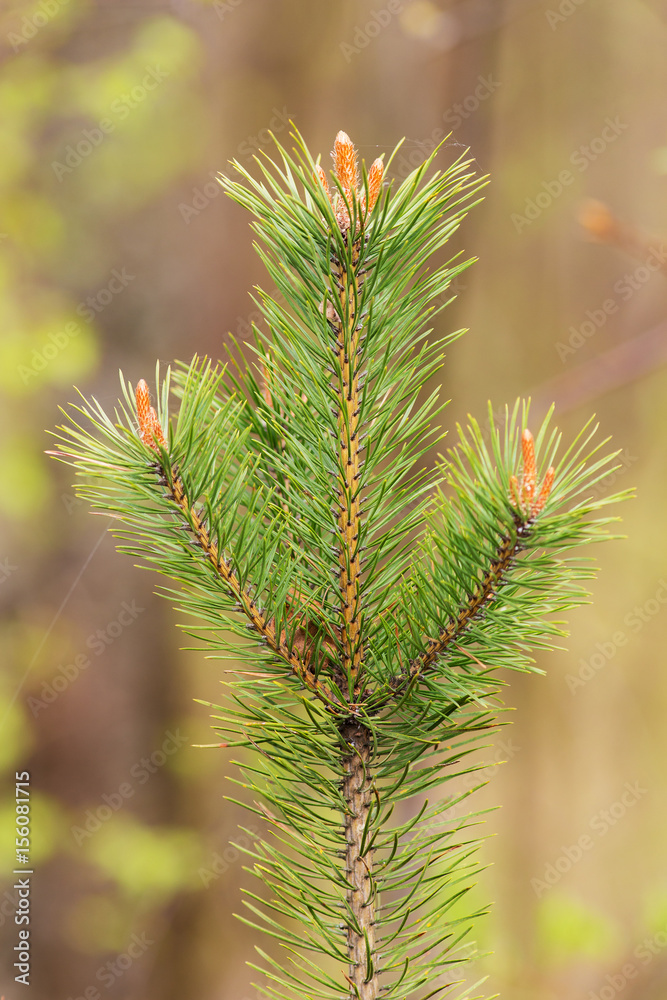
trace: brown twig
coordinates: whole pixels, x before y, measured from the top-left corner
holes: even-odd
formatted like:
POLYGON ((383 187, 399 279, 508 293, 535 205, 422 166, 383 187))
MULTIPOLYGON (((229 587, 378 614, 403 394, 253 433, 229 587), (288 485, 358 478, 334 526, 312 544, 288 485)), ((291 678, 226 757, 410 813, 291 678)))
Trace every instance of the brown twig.
POLYGON ((363 839, 368 839, 369 816, 373 800, 373 784, 370 766, 372 743, 371 734, 365 726, 350 721, 343 727, 341 733, 349 749, 344 761, 343 795, 346 805, 344 819, 345 847, 345 873, 348 884, 346 900, 350 913, 347 929, 349 968, 348 981, 352 988, 351 996, 356 1000, 377 1000, 379 993, 379 982, 375 951, 375 932, 376 892, 373 875, 373 850, 363 839))

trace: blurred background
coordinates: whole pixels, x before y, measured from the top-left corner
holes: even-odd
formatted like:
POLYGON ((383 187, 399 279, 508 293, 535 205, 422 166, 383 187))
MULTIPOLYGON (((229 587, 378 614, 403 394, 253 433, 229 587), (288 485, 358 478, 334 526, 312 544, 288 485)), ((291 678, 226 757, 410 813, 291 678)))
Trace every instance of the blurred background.
POLYGON ((547 675, 509 678, 507 727, 486 751, 488 785, 477 795, 476 807, 503 806, 486 817, 483 871, 472 902, 496 901, 474 932, 484 953, 474 972, 489 979, 479 992, 524 1000, 664 1000, 667 996, 667 797, 664 648, 667 601, 666 491, 667 315, 667 2, 656 0, 352 0, 325 4, 296 0, 33 0, 5 2, 0 13, 0 413, 1 762, 6 774, 2 807, 0 930, 4 966, 0 990, 9 1000, 22 994, 14 978, 14 772, 30 771, 35 875, 32 881, 31 1000, 255 1000, 252 934, 232 916, 241 909, 241 887, 254 888, 237 847, 252 841, 251 820, 223 799, 234 771, 228 752, 193 748, 212 739, 208 711, 192 699, 217 700, 221 665, 187 650, 170 605, 153 594, 157 580, 115 552, 103 518, 93 518, 72 493, 70 470, 45 456, 60 406, 75 398, 74 386, 111 408, 119 393, 118 374, 152 381, 155 364, 200 353, 220 357, 231 332, 243 341, 256 314, 248 292, 264 278, 244 212, 225 198, 213 178, 233 157, 250 168, 254 153, 270 149, 269 128, 285 143, 290 117, 326 166, 336 130, 346 129, 368 163, 406 137, 392 172, 402 178, 450 131, 436 162, 444 167, 466 149, 492 181, 452 247, 480 259, 458 282, 458 299, 438 320, 444 329, 471 328, 449 349, 444 375, 447 426, 529 394, 538 420, 553 401, 567 438, 594 413, 621 453, 619 471, 598 486, 603 494, 635 485, 638 497, 621 510, 626 539, 601 548, 593 605, 572 616, 569 650, 541 659, 547 675))

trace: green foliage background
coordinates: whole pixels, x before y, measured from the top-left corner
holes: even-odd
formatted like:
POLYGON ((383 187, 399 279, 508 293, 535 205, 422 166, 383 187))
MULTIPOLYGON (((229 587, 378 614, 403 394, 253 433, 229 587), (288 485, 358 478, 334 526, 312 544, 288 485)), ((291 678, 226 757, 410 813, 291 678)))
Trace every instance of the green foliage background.
MULTIPOLYGON (((325 158, 338 127, 349 132, 367 161, 408 136, 397 173, 425 157, 436 133, 455 129, 451 142, 468 146, 493 183, 460 234, 460 245, 481 258, 459 283, 459 300, 442 315, 443 330, 469 325, 471 333, 448 349, 446 426, 520 395, 533 395, 538 412, 555 399, 559 425, 576 432, 593 409, 625 457, 625 468, 608 491, 637 483, 639 499, 623 512, 628 541, 603 551, 594 607, 574 616, 570 653, 545 657, 546 679, 511 677, 508 701, 518 709, 514 725, 484 759, 509 759, 505 767, 489 769, 479 808, 503 801, 503 811, 489 815, 483 899, 496 896, 495 913, 480 926, 481 944, 494 950, 481 969, 504 996, 537 997, 588 995, 629 962, 638 971, 625 996, 659 997, 666 966, 667 888, 661 834, 665 818, 661 653, 667 577, 664 554, 664 351, 632 340, 664 323, 666 291, 662 274, 634 275, 640 261, 582 240, 574 217, 582 196, 602 197, 624 218, 659 237, 665 230, 666 142, 662 104, 666 23, 659 2, 591 0, 554 20, 559 4, 497 1, 489 10, 469 3, 406 1, 379 32, 365 30, 378 6, 348 2, 320 7, 299 0, 129 5, 54 1, 56 13, 47 17, 41 4, 14 3, 0 13, 3 64, 0 79, 0 344, 3 601, 0 756, 9 776, 27 766, 33 775, 36 862, 34 999, 78 996, 93 983, 107 996, 254 998, 243 962, 253 955, 243 929, 233 919, 242 864, 236 847, 238 818, 221 799, 226 752, 194 750, 189 744, 210 741, 207 716, 192 697, 218 699, 218 665, 174 649, 173 614, 152 596, 153 581, 116 556, 102 528, 73 497, 67 474, 43 456, 57 411, 73 383, 109 404, 117 395, 117 367, 134 378, 151 375, 155 358, 221 353, 229 331, 244 340, 254 306, 246 293, 262 273, 252 254, 246 216, 211 185, 211 176, 234 156, 249 165, 252 151, 289 115, 325 158), (106 988, 97 974, 143 932, 153 944, 106 988), (513 219, 569 166, 574 179, 519 231, 513 219), (585 834, 594 842, 548 889, 532 886, 585 834), (610 298, 618 308, 561 361, 558 350, 610 298), (69 171, 55 167, 104 120, 114 127, 69 171), (627 125, 600 153, 591 149, 609 117, 627 125), (80 655, 90 661, 60 693, 53 684, 80 655), (112 813, 90 837, 75 833, 104 805, 112 813), (615 808, 628 782, 646 790, 628 809, 615 808), (580 146, 590 149, 585 170, 570 161, 580 146), (116 810, 108 805, 125 785, 133 792, 116 810), (124 601, 135 609, 117 635, 124 601), (108 297, 115 270, 127 284, 108 297), (161 81, 150 91, 142 86, 149 71, 161 81), (629 344, 621 364, 612 352, 629 344)), ((11 802, 5 801, 0 849, 11 843, 11 802)), ((14 936, 5 918, 0 934, 14 936)))

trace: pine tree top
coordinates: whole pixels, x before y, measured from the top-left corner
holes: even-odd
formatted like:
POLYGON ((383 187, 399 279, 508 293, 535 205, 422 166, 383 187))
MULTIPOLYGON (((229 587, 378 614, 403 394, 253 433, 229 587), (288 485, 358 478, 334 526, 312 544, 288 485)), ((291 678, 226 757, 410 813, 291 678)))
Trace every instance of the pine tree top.
POLYGON ((275 833, 250 850, 260 876, 278 895, 269 902, 250 896, 249 911, 289 952, 292 964, 263 956, 272 980, 266 995, 375 999, 381 983, 385 998, 426 997, 444 990, 468 920, 448 917, 469 881, 476 838, 467 832, 475 817, 450 821, 444 799, 427 802, 428 791, 479 767, 468 758, 497 722, 502 669, 535 670, 534 652, 556 647, 565 633, 560 615, 588 599, 586 584, 595 570, 581 547, 610 535, 606 506, 628 495, 596 497, 594 486, 616 466, 589 422, 569 446, 564 446, 549 413, 533 437, 527 403, 516 402, 498 427, 490 410, 488 428, 471 419, 456 445, 434 470, 425 467, 425 455, 442 437, 443 402, 427 385, 442 367, 444 346, 457 336, 431 324, 450 299, 450 283, 471 260, 441 261, 441 251, 484 185, 464 158, 432 172, 438 149, 400 185, 392 185, 381 157, 367 170, 344 131, 337 134, 329 176, 295 131, 295 149, 256 159, 254 174, 235 163, 238 179, 220 178, 228 194, 253 214, 256 248, 276 289, 255 291, 264 322, 224 366, 197 357, 157 375, 155 408, 145 381, 129 384, 112 420, 95 400, 78 405, 59 432, 59 457, 76 466, 81 494, 114 517, 112 530, 126 550, 173 582, 163 590, 189 616, 188 630, 214 655, 246 661, 249 670, 233 668, 215 724, 225 744, 256 751, 240 783, 256 798, 246 803, 275 833), (350 966, 342 979, 306 957, 308 952, 350 966), (405 798, 420 802, 418 812, 393 819, 393 809, 405 798))

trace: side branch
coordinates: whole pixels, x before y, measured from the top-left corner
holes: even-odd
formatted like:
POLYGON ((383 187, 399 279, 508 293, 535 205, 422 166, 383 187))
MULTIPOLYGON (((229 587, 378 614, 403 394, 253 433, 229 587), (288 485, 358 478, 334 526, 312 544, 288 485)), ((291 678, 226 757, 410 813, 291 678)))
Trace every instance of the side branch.
POLYGON ((202 519, 188 499, 182 479, 158 464, 161 484, 168 490, 168 495, 184 517, 197 543, 217 575, 221 579, 246 615, 254 631, 262 637, 270 649, 289 664, 295 674, 309 690, 330 707, 339 703, 327 686, 317 678, 307 658, 307 651, 303 659, 295 649, 290 649, 275 628, 275 623, 264 615, 253 599, 250 586, 242 587, 231 563, 220 554, 202 519))
POLYGON ((350 1000, 377 1000, 379 993, 378 971, 376 965, 375 913, 377 892, 373 875, 373 850, 368 845, 370 838, 370 813, 373 806, 373 789, 369 766, 372 742, 370 731, 364 726, 351 721, 342 726, 341 733, 351 752, 344 759, 343 795, 346 805, 344 820, 346 878, 348 883, 346 894, 347 912, 347 946, 349 965, 350 1000))
POLYGON ((513 558, 522 549, 520 527, 515 534, 509 533, 504 536, 499 546, 496 557, 471 595, 456 617, 448 621, 435 640, 430 640, 428 648, 424 651, 409 664, 407 672, 409 681, 414 680, 432 667, 439 656, 446 651, 447 647, 461 635, 480 614, 486 605, 493 600, 496 588, 509 567, 513 558))
POLYGON ((523 521, 516 517, 514 531, 508 530, 503 536, 498 547, 495 558, 459 613, 443 626, 436 639, 430 639, 427 648, 415 658, 398 674, 391 679, 389 684, 393 694, 399 694, 433 667, 437 660, 481 614, 486 606, 494 599, 497 589, 515 558, 524 547, 531 523, 523 521))
POLYGON ((437 660, 447 649, 471 624, 494 598, 496 590, 518 553, 524 549, 532 526, 544 508, 551 492, 555 475, 554 467, 549 467, 538 490, 535 442, 532 434, 526 427, 522 434, 521 441, 523 468, 520 482, 514 474, 510 478, 510 502, 514 508, 513 517, 513 527, 508 527, 500 540, 495 558, 458 613, 443 626, 436 639, 429 639, 428 647, 389 680, 388 690, 372 703, 372 710, 376 712, 405 690, 433 667, 437 660))

